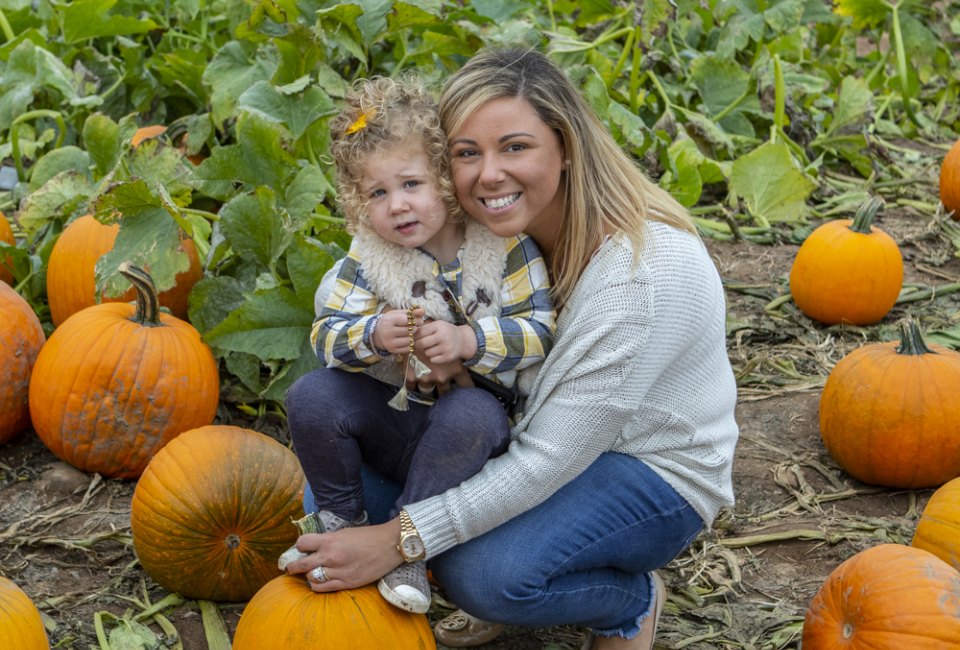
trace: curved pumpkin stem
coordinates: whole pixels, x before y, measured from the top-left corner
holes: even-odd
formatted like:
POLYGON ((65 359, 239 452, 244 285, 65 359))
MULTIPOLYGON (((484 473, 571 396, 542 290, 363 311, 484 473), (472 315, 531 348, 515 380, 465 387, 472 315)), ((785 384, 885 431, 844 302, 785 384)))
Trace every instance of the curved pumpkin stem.
POLYGON ((923 339, 920 329, 915 320, 908 318, 900 323, 901 340, 900 345, 895 349, 898 354, 912 355, 933 354, 937 353, 928 348, 923 339))
POLYGON ((131 320, 147 327, 153 327, 162 325, 159 319, 160 310, 157 289, 151 277, 146 270, 127 261, 123 261, 118 267, 118 271, 131 282, 137 293, 135 314, 131 320))
POLYGON ((884 200, 878 196, 874 196, 860 206, 849 228, 857 233, 870 234, 873 220, 879 208, 885 204, 884 200))

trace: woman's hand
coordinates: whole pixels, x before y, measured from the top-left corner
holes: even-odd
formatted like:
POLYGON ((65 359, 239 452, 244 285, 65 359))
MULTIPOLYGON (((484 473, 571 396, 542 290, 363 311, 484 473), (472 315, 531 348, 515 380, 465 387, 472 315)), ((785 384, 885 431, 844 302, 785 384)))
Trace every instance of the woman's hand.
POLYGON ((439 364, 427 361, 423 362, 432 372, 417 378, 412 367, 407 367, 406 384, 408 389, 428 393, 435 387, 438 394, 442 395, 450 391, 451 383, 464 387, 474 385, 469 375, 469 371, 464 367, 460 360, 439 364))
POLYGON ((299 551, 309 554, 304 558, 290 562, 285 568, 288 574, 305 574, 311 589, 316 592, 330 592, 355 588, 374 582, 402 563, 403 559, 397 547, 400 534, 399 519, 395 519, 379 525, 346 528, 333 532, 318 534, 307 534, 299 537, 296 544, 299 551), (315 572, 316 567, 323 567, 320 573, 315 572))

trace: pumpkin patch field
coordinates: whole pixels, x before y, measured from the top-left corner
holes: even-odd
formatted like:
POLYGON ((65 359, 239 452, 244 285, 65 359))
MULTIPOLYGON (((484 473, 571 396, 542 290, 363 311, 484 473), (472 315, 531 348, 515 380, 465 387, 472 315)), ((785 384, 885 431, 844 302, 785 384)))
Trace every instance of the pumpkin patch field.
MULTIPOLYGON (((661 572, 668 594, 657 637, 657 648, 717 650, 960 648, 960 143, 960 0, 649 0, 432 2, 289 0, 179 2, 4 0, 0 13, 0 407, 0 645, 78 650, 223 650, 314 638, 313 647, 432 648, 430 625, 456 608, 438 584, 427 617, 399 617, 370 587, 323 600, 275 569, 276 559, 296 539, 303 483, 287 431, 283 398, 291 382, 318 364, 308 342, 317 284, 350 244, 335 197, 326 126, 355 78, 415 70, 437 86, 479 48, 506 43, 540 47, 571 76, 624 150, 689 209, 722 279, 727 302, 727 350, 737 380, 740 435, 732 470, 737 501, 661 572)), ((580 648, 587 632, 575 626, 508 628, 483 648, 573 650, 580 648)))

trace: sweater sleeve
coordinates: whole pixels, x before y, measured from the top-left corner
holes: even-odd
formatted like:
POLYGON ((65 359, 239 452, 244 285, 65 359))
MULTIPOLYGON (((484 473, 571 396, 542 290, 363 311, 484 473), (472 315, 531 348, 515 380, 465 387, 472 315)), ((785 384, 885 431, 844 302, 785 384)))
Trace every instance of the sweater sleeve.
POLYGON ((405 507, 424 539, 430 557, 481 534, 540 503, 591 464, 602 453, 614 447, 619 436, 635 412, 647 387, 643 384, 657 372, 639 372, 649 340, 653 314, 641 309, 620 309, 613 313, 603 305, 652 305, 649 285, 631 281, 611 284, 596 291, 575 314, 566 314, 575 325, 563 333, 541 371, 544 377, 537 388, 532 407, 514 429, 514 440, 505 455, 489 460, 477 475, 440 495, 405 507))

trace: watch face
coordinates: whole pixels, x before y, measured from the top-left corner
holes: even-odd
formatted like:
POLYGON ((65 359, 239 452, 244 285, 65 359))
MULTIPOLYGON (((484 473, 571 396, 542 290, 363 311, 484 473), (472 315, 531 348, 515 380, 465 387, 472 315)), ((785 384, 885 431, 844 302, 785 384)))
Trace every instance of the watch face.
POLYGON ((424 547, 421 539, 415 535, 410 535, 403 538, 400 543, 402 554, 407 558, 416 558, 420 556, 424 553, 424 547))

